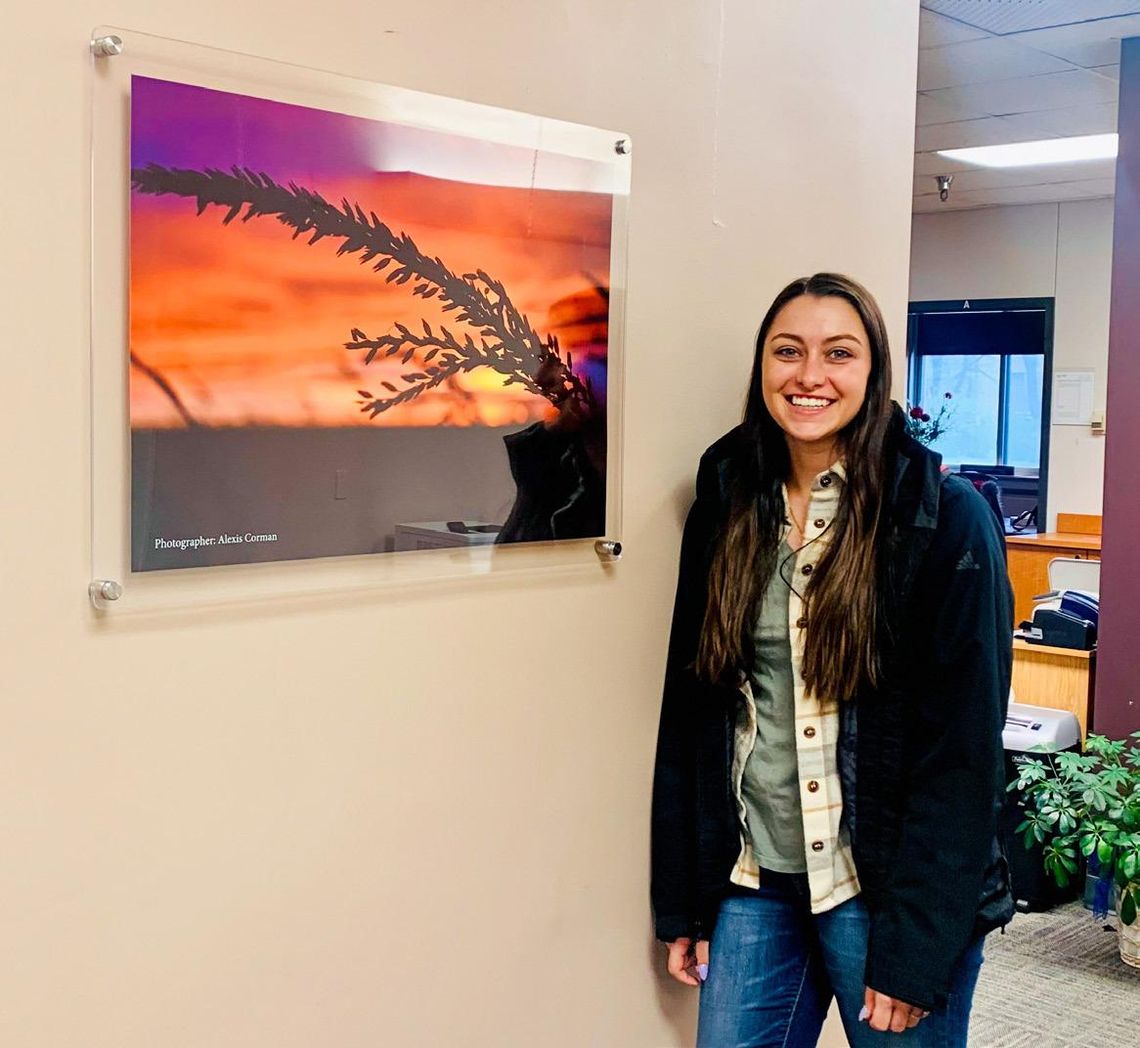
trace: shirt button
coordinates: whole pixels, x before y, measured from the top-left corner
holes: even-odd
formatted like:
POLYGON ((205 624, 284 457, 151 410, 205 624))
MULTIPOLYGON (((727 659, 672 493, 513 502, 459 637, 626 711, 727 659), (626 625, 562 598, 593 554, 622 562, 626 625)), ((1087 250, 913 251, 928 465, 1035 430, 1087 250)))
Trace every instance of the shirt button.
POLYGON ((825 845, 824 845, 823 841, 817 841, 812 842, 811 847, 814 852, 819 852, 823 850, 825 845))
POLYGON ((799 629, 803 629, 807 627, 808 621, 806 617, 802 617, 797 620, 796 624, 799 629))
POLYGON ((824 528, 827 522, 822 518, 814 520, 814 526, 820 529, 824 528))
POLYGON ((804 728, 803 733, 804 737, 811 739, 815 737, 816 733, 816 729, 810 725, 804 728))
POLYGON ((809 792, 814 793, 818 791, 820 786, 819 782, 816 780, 810 780, 807 784, 807 788, 809 792))
POLYGON ((802 574, 806 576, 811 574, 813 570, 813 564, 806 564, 801 570, 802 574))

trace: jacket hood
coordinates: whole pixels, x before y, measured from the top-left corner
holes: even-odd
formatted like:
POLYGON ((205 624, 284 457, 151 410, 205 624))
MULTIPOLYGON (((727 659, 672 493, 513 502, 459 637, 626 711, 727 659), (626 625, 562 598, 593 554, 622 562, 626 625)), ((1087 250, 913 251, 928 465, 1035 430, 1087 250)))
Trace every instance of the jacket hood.
POLYGON ((897 522, 933 529, 937 523, 941 485, 942 455, 922 445, 906 432, 905 417, 902 408, 894 402, 886 442, 887 454, 894 455, 894 476, 888 479, 888 498, 897 522))

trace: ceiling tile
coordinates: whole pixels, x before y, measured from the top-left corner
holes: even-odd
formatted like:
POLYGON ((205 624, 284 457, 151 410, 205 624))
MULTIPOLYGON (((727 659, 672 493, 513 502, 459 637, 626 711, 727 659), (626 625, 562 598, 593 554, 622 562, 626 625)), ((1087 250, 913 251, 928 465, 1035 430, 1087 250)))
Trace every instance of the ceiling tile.
POLYGON ((1038 127, 1019 127, 1011 118, 987 117, 982 119, 934 125, 918 128, 916 132, 916 151, 922 152, 1028 141, 1055 136, 1044 134, 1038 127))
POLYGON ((1054 28, 1019 33, 1005 38, 1084 67, 1111 65, 1119 62, 1121 38, 1140 35, 1140 13, 1121 17, 1085 22, 1054 28))
POLYGON ((1114 133, 1117 129, 1117 103, 1112 102, 1088 106, 1078 106, 1017 115, 1003 118, 1024 129, 1037 128, 1044 132, 1043 137, 1058 136, 1075 136, 1114 133))
POLYGON ((922 211, 996 205, 1010 205, 1109 197, 1114 196, 1114 179, 1107 178, 1005 185, 987 185, 985 180, 972 182, 966 180, 967 174, 955 176, 947 201, 941 201, 934 179, 916 181, 911 210, 922 211))
POLYGON ((1071 63, 1000 38, 989 38, 920 51, 918 59, 918 90, 925 91, 955 86, 1059 72, 1074 68, 1071 63))
POLYGON ((1000 35, 1100 19, 1106 19, 1140 12, 1140 4, 1133 0, 1045 0, 1006 0, 999 2, 992 0, 922 0, 921 7, 927 11, 944 15, 960 23, 1000 35))
POLYGON ((1061 164, 1039 165, 1030 167, 1001 169, 985 168, 948 159, 932 152, 916 154, 914 171, 916 184, 921 184, 925 178, 930 178, 933 186, 933 176, 940 174, 976 174, 986 172, 1009 174, 1012 182, 1001 184, 1035 184, 1112 179, 1115 174, 1115 160, 1084 161, 1061 164))
POLYGON ((920 48, 938 47, 970 40, 983 38, 989 35, 983 30, 979 30, 928 10, 920 10, 919 43, 920 48))
POLYGON ((977 207, 1058 202, 1091 198, 1108 194, 1095 191, 1082 183, 1067 183, 967 191, 956 193, 952 190, 949 199, 943 203, 936 194, 917 197, 911 202, 914 212, 930 212, 942 210, 957 210, 977 207))
POLYGON ((1093 179, 1088 180, 1081 183, 1082 188, 1091 196, 1113 196, 1115 192, 1115 178, 1093 179))
MULTIPOLYGON (((1039 112, 1011 114, 1001 118, 1011 134, 1017 134, 1017 141, 1030 141, 1061 136, 1045 132, 1037 121, 1048 113, 1056 112, 1059 110, 1043 110, 1039 112)), ((1010 141, 1016 141, 1012 137, 1010 141)))
POLYGON ((979 111, 938 101, 919 91, 917 99, 916 126, 924 126, 930 124, 953 122, 973 119, 988 115, 983 111, 979 111))
POLYGON ((956 207, 952 208, 948 207, 948 203, 942 203, 936 195, 929 197, 916 197, 912 202, 912 213, 918 214, 935 212, 941 210, 956 210, 961 209, 956 207))
POLYGON ((916 154, 914 169, 916 176, 928 176, 932 177, 939 174, 964 171, 979 170, 976 166, 949 159, 941 156, 934 152, 921 152, 916 154))
POLYGON ((1119 83, 1119 62, 1113 65, 1094 67, 1088 71, 1119 83))
MULTIPOLYGON (((973 169, 964 171, 955 172, 951 190, 952 194, 977 190, 1045 184, 1040 172, 1043 169, 973 169)), ((914 181, 914 196, 933 194, 937 195, 938 188, 936 179, 932 176, 916 175, 914 181)))
POLYGON ((1003 115, 1109 102, 1115 101, 1118 91, 1116 84, 1105 77, 1083 69, 1020 78, 945 88, 927 92, 931 99, 944 104, 983 111, 991 115, 1003 115))
MULTIPOLYGON (((1026 198, 1040 199, 1045 188, 1069 195, 1077 194, 1111 195, 1114 182, 1114 178, 1050 178, 1043 174, 1044 169, 1023 169, 1018 172, 991 170, 955 173, 951 189, 951 197, 967 195, 990 190, 1013 194, 1021 191, 1026 198)), ((938 185, 934 178, 920 178, 915 181, 914 196, 938 195, 938 185)))

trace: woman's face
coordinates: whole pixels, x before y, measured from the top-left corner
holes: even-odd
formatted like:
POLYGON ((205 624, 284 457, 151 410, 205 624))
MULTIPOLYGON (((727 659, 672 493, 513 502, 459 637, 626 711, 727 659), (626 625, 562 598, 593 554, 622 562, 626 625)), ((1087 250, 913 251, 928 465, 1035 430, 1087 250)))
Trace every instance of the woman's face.
POLYGON ((762 384, 764 401, 773 419, 785 433, 790 446, 798 444, 804 447, 834 452, 839 432, 854 419, 865 400, 872 362, 869 338, 857 311, 843 297, 802 295, 786 304, 776 315, 762 348, 762 384))

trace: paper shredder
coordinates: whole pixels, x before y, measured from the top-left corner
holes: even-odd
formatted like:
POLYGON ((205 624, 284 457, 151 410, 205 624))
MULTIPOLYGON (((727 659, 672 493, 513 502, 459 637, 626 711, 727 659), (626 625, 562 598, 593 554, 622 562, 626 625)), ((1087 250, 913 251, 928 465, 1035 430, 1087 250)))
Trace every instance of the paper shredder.
MULTIPOLYGON (((1010 702, 1003 734, 1007 782, 1012 782, 1018 774, 1020 765, 1027 759, 1038 759, 1053 768, 1056 754, 1081 751, 1081 739, 1078 718, 1071 712, 1010 702)), ((1021 836, 1014 832, 1025 816, 1025 798, 1018 789, 1007 793, 1000 819, 1001 838, 1009 863, 1013 896, 1018 909, 1024 912, 1045 910, 1077 896, 1079 877, 1075 876, 1068 887, 1061 890, 1044 870, 1042 845, 1038 843, 1027 849, 1021 836)))

